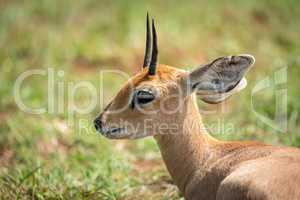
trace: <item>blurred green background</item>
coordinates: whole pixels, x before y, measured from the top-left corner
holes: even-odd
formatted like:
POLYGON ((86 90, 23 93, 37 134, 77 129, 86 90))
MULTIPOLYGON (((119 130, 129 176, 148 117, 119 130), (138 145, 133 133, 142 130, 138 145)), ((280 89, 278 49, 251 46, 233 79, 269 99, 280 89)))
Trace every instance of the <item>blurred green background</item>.
MULTIPOLYGON (((300 91, 300 2, 296 0, 264 0, 250 1, 242 0, 220 1, 214 0, 158 1, 133 1, 59 0, 36 1, 0 0, 0 178, 0 195, 2 199, 179 199, 180 195, 171 180, 161 160, 158 149, 152 138, 133 141, 112 141, 99 136, 92 128, 88 131, 81 131, 76 125, 80 119, 91 125, 93 119, 102 109, 100 104, 88 115, 75 114, 73 127, 68 125, 68 95, 66 89, 63 98, 67 100, 56 106, 65 108, 64 112, 38 115, 27 114, 21 111, 16 104, 13 93, 13 87, 18 76, 23 72, 30 69, 46 69, 52 66, 56 71, 64 69, 64 77, 56 78, 55 87, 59 81, 66 82, 89 81, 98 88, 103 87, 105 92, 104 104, 108 102, 126 80, 115 75, 105 76, 103 84, 99 83, 99 69, 120 69, 132 75, 142 66, 145 38, 145 16, 147 11, 156 18, 159 37, 160 63, 188 69, 220 56, 244 53, 248 53, 256 56, 256 64, 247 76, 249 87, 219 106, 211 106, 199 101, 200 110, 215 111, 202 117, 213 135, 219 139, 246 140, 257 140, 279 145, 300 146, 300 91), (287 114, 280 116, 282 120, 287 119, 287 130, 279 131, 262 122, 260 116, 264 116, 272 119, 276 114, 276 95, 278 91, 287 91, 287 114), (251 94, 256 84, 267 78, 272 82, 271 86, 254 94, 251 107, 251 94), (274 85, 275 75, 280 70, 287 75, 287 82, 274 85)), ((26 80, 22 86, 21 97, 27 105, 34 107, 47 106, 47 78, 40 76, 33 76, 26 80)), ((75 104, 84 105, 89 103, 90 94, 83 90, 76 93, 75 104)))

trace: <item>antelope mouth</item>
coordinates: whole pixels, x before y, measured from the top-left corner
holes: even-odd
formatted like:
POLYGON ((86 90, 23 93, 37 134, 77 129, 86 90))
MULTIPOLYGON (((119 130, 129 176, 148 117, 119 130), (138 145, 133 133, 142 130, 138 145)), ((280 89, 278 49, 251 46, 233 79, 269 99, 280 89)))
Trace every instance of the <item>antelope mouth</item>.
POLYGON ((117 127, 116 128, 112 128, 106 129, 108 128, 103 128, 100 132, 102 135, 108 138, 115 139, 120 138, 121 140, 123 133, 121 136, 120 132, 121 134, 125 129, 126 128, 117 127))

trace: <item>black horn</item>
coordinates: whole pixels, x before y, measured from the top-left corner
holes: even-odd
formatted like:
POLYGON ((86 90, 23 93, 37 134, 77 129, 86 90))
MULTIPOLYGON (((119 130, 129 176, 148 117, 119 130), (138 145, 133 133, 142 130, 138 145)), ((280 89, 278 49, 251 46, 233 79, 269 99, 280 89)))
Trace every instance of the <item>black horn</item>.
POLYGON ((154 21, 154 19, 152 19, 152 35, 153 39, 152 48, 152 53, 151 60, 148 73, 150 75, 155 75, 157 63, 158 48, 157 45, 157 37, 154 21))
POLYGON ((147 12, 146 32, 146 45, 145 50, 144 63, 143 67, 149 67, 151 60, 151 34, 150 30, 149 17, 147 12))

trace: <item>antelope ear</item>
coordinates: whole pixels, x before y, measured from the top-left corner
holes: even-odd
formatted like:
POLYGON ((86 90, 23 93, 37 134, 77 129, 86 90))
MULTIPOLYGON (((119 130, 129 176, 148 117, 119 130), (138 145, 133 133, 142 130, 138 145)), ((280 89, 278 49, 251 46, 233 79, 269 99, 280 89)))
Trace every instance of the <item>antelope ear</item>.
POLYGON ((212 62, 207 64, 202 67, 196 69, 189 74, 189 86, 192 91, 197 93, 202 100, 208 103, 218 103, 224 100, 233 94, 245 88, 248 83, 244 77, 246 73, 254 63, 255 61, 254 57, 250 55, 239 55, 237 56, 232 56, 222 57, 217 59, 212 62))

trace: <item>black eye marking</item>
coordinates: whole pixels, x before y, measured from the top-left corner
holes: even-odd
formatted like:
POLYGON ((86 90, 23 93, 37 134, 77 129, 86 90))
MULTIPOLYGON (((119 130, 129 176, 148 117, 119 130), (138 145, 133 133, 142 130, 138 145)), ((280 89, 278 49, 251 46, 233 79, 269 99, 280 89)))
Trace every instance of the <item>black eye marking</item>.
POLYGON ((131 108, 134 109, 135 105, 137 104, 139 105, 148 103, 154 100, 155 98, 155 96, 152 91, 148 90, 139 90, 134 92, 131 104, 131 108))
POLYGON ((136 96, 135 98, 136 94, 134 92, 131 102, 130 106, 132 110, 133 108, 134 110, 135 104, 135 100, 136 96))

